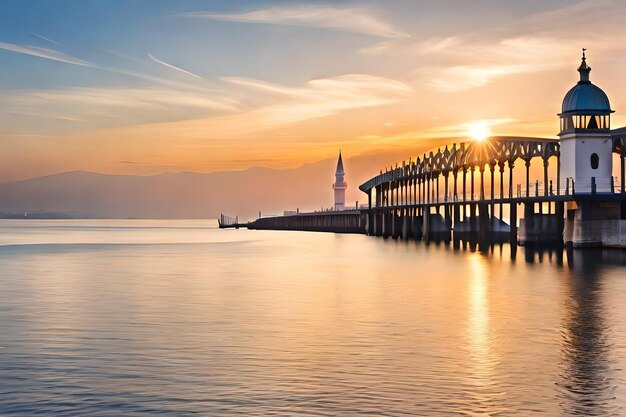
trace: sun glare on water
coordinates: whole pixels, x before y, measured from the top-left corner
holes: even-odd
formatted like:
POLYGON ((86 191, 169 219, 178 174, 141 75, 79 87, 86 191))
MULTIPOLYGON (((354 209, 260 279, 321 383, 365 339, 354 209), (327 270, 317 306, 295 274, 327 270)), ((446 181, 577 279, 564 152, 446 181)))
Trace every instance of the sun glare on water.
POLYGON ((489 127, 486 122, 473 122, 468 128, 467 135, 471 138, 477 141, 483 141, 487 139, 491 134, 489 127))

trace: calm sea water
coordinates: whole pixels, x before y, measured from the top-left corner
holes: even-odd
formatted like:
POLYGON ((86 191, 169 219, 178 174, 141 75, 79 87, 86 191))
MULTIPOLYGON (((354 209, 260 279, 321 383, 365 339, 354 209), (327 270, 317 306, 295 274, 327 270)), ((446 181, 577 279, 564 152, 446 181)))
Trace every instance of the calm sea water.
POLYGON ((215 229, 213 221, 0 221, 0 415, 111 416, 175 415, 180 416, 439 416, 626 415, 626 253, 617 251, 531 252, 519 247, 513 260, 510 246, 495 246, 484 251, 348 235, 215 229))

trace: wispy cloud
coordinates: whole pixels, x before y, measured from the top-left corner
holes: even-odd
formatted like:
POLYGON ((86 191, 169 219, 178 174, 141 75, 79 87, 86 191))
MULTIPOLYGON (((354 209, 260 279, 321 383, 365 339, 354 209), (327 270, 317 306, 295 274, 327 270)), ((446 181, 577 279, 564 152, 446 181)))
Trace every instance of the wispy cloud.
POLYGON ((50 38, 40 34, 34 32, 30 32, 32 35, 40 39, 55 45, 60 45, 60 43, 50 38))
POLYGON ((266 127, 278 126, 332 115, 345 110, 376 106, 389 104, 409 99, 413 92, 412 88, 406 84, 392 79, 370 75, 360 74, 348 74, 340 76, 310 80, 302 86, 294 87, 275 84, 253 79, 230 77, 223 79, 233 84, 273 95, 272 104, 268 105, 241 117, 253 117, 260 126, 266 127))
POLYGON ((325 28, 387 38, 400 38, 409 37, 408 34, 395 28, 389 23, 383 20, 370 10, 365 8, 347 7, 335 7, 327 5, 304 5, 288 7, 275 7, 240 13, 227 13, 205 12, 200 11, 184 13, 180 16, 195 18, 236 22, 276 24, 325 28))
MULTIPOLYGON (((0 42, 0 50, 6 50, 12 52, 49 60, 90 68, 117 74, 141 80, 174 88, 191 88, 190 84, 181 82, 136 71, 113 67, 84 60, 57 50, 28 45, 21 45, 3 42, 0 42)), ((180 68, 157 59, 149 53, 148 55, 152 60, 173 70, 184 73, 196 79, 203 80, 202 77, 180 68)), ((115 53, 109 50, 110 53, 115 53)))
POLYGON ((216 94, 200 88, 196 90, 171 88, 158 86, 142 88, 114 88, 108 87, 76 88, 52 90, 27 90, 9 91, 0 96, 0 119, 17 116, 37 120, 37 123, 28 124, 30 132, 46 132, 50 127, 49 121, 68 122, 80 122, 80 126, 75 123, 54 124, 54 128, 62 130, 77 128, 86 129, 110 126, 121 126, 162 121, 170 121, 227 114, 241 111, 243 107, 236 99, 226 94, 216 94))
POLYGON ((168 68, 182 73, 195 78, 198 79, 203 79, 200 76, 189 71, 174 65, 161 60, 156 58, 151 53, 147 53, 148 57, 153 61, 168 68))
POLYGON ((88 67, 93 67, 94 65, 88 62, 67 54, 51 49, 28 45, 22 45, 0 42, 0 49, 41 58, 65 63, 70 64, 88 67))
POLYGON ((434 39, 420 43, 417 47, 418 53, 429 56, 430 60, 439 64, 431 68, 421 69, 420 73, 425 74, 424 84, 443 91, 458 91, 483 86, 500 78, 520 74, 539 72, 555 69, 565 65, 571 64, 571 55, 568 50, 564 48, 562 42, 549 37, 519 36, 495 41, 491 40, 480 40, 456 38, 434 39))
POLYGON ((358 52, 363 55, 374 56, 380 55, 391 49, 393 47, 393 43, 388 41, 379 42, 369 46, 359 49, 358 52))

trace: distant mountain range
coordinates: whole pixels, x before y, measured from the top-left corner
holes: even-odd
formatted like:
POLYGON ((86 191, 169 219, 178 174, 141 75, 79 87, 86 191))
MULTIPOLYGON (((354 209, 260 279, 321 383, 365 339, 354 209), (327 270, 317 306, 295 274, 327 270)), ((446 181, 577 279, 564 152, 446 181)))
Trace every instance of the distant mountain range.
MULTIPOLYGON (((5 213, 4 217, 48 217, 103 218, 215 218, 221 213, 239 216, 244 219, 256 218, 260 210, 264 214, 282 214, 283 210, 313 210, 332 206, 333 195, 331 185, 334 181, 336 159, 329 159, 291 169, 251 168, 247 170, 209 173, 167 173, 151 176, 113 175, 79 171, 63 173, 20 181, 0 183, 0 213, 5 213)), ((383 165, 398 160, 399 156, 388 153, 371 156, 362 156, 344 159, 348 184, 347 205, 353 205, 357 198, 362 203, 366 203, 366 196, 358 190, 358 185, 377 173, 383 165)))

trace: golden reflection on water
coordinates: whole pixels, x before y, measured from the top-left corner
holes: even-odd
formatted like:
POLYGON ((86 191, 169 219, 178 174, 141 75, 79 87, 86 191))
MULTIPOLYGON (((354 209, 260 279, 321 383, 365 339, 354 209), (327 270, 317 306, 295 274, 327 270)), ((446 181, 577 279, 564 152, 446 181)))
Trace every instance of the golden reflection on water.
POLYGON ((479 384, 488 378, 492 364, 491 358, 491 347, 489 333, 489 324, 490 320, 489 313, 488 279, 483 259, 477 254, 472 254, 469 260, 468 280, 469 284, 468 293, 469 311, 467 331, 468 335, 468 344, 470 353, 472 373, 476 376, 473 380, 479 384))
POLYGON ((493 380, 494 368, 499 363, 499 356, 492 336, 489 283, 490 278, 485 258, 481 253, 469 254, 467 274, 468 285, 467 290, 468 309, 467 330, 467 343, 469 354, 467 366, 468 370, 469 384, 474 387, 471 393, 474 398, 473 410, 470 414, 476 416, 490 416, 503 410, 498 401, 501 393, 493 390, 497 383, 493 380))
POLYGON ((557 257, 528 250, 513 264, 507 245, 483 252, 460 251, 451 246, 316 233, 216 230, 206 223, 188 221, 0 222, 0 385, 0 407, 12 406, 17 413, 64 414, 79 407, 83 414, 118 415, 122 405, 127 416, 149 416, 157 414, 224 416, 311 415, 528 416, 609 413, 626 401, 626 279, 626 259, 576 258, 576 267, 561 267, 557 257))

